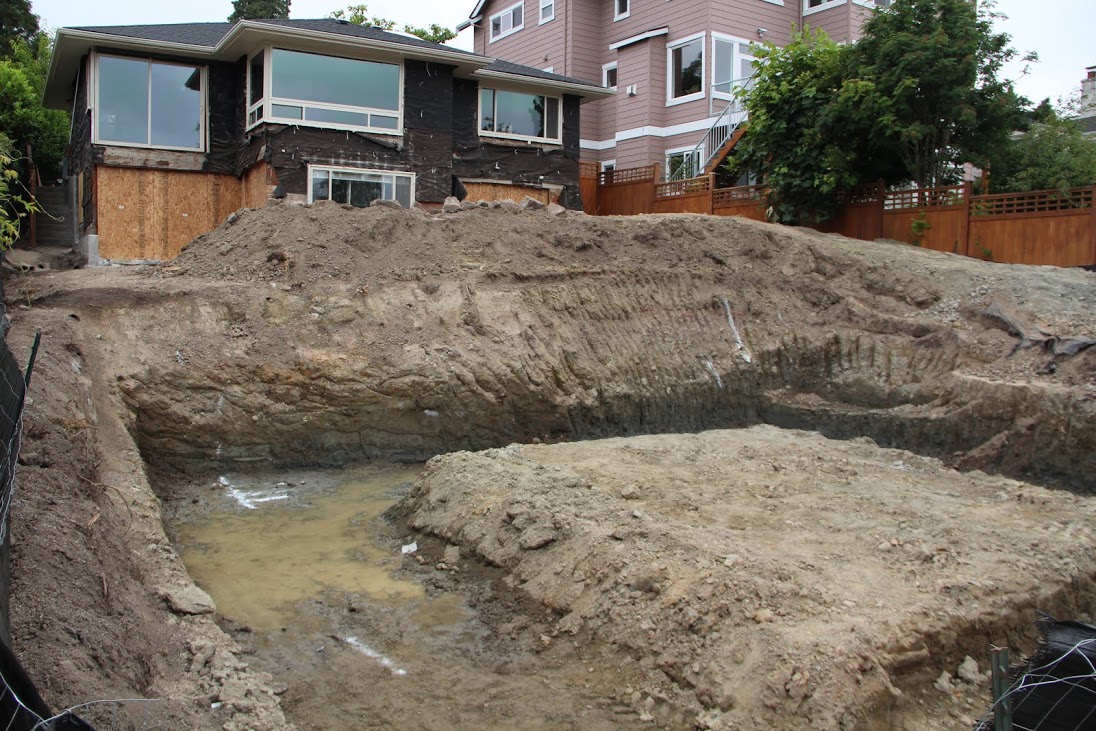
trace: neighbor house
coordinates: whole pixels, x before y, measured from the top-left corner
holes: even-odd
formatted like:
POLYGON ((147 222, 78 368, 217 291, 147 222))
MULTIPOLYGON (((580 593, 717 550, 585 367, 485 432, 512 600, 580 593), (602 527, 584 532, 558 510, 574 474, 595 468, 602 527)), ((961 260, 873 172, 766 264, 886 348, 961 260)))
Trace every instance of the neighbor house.
POLYGON ((264 206, 270 197, 301 202, 331 200, 360 207, 379 199, 435 205, 454 193, 480 198, 518 197, 528 194, 578 208, 579 104, 612 94, 598 85, 373 28, 327 19, 70 28, 59 30, 45 93, 47 106, 72 110, 71 144, 66 164, 80 243, 92 260, 171 259, 189 240, 218 226, 237 208, 264 206))
POLYGON ((795 25, 822 29, 840 43, 858 39, 860 27, 875 7, 889 6, 890 0, 606 0, 479 0, 464 27, 473 26, 475 51, 620 90, 616 97, 600 100, 584 108, 581 123, 582 160, 599 163, 603 169, 660 163, 667 173, 682 168, 695 173, 709 166, 744 114, 732 104, 734 88, 746 83, 752 72, 751 42, 767 41, 786 45, 795 25))
POLYGON ((1079 112, 1077 120, 1085 134, 1089 136, 1096 136, 1096 66, 1086 67, 1086 77, 1082 82, 1081 96, 1079 102, 1079 112))

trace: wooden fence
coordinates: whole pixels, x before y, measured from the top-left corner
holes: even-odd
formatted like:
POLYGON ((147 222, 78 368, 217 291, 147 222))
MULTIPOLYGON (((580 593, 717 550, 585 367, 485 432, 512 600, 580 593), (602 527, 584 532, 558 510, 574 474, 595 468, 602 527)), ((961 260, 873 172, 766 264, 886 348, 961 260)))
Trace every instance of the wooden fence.
MULTIPOLYGON (((816 227, 820 230, 871 241, 884 237, 936 250, 1002 262, 1068 267, 1096 265, 1096 186, 1071 190, 974 196, 970 184, 949 187, 887 191, 881 183, 848 198, 835 218, 816 227)), ((658 182, 658 165, 596 173, 583 168, 583 196, 585 212, 600 215, 630 215, 650 213, 696 213, 725 216, 736 215, 765 222, 768 203, 763 185, 718 189, 713 175, 671 182, 658 182), (586 198, 588 189, 593 203, 586 198)))

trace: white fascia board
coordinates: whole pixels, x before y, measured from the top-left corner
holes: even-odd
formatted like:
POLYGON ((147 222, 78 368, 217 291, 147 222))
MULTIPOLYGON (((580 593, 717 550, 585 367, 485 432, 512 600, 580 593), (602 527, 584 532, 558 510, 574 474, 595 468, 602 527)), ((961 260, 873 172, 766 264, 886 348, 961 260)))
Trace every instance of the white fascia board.
POLYGON ((550 89, 564 93, 586 97, 597 98, 609 97, 615 95, 617 91, 596 86, 553 80, 483 69, 475 72, 473 78, 497 81, 512 86, 522 86, 541 90, 550 89))
POLYGON ((68 98, 71 93, 71 81, 75 76, 83 57, 96 47, 107 47, 114 49, 185 56, 189 58, 200 59, 215 56, 214 47, 149 40, 69 28, 57 29, 54 39, 54 49, 44 88, 43 101, 45 107, 69 110, 72 105, 68 98), (56 81, 64 68, 64 81, 56 81))
POLYGON ((651 38, 668 35, 669 31, 668 27, 664 27, 657 29, 651 30, 610 44, 609 50, 616 50, 651 38))

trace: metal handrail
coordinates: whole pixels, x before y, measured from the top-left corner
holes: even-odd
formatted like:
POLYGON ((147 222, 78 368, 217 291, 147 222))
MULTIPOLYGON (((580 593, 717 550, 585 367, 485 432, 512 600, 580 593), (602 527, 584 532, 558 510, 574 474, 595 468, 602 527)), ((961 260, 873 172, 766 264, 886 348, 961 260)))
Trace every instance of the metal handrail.
POLYGON ((723 145, 746 120, 747 116, 746 110, 739 102, 739 89, 748 87, 753 78, 752 76, 711 85, 709 92, 709 111, 714 114, 715 91, 720 87, 727 87, 731 96, 728 103, 695 147, 684 158, 681 164, 672 170, 667 165, 666 180, 670 181, 687 179, 702 174, 723 145), (705 148, 709 153, 701 162, 701 156, 705 148), (732 115, 740 115, 738 119, 732 120, 732 115))

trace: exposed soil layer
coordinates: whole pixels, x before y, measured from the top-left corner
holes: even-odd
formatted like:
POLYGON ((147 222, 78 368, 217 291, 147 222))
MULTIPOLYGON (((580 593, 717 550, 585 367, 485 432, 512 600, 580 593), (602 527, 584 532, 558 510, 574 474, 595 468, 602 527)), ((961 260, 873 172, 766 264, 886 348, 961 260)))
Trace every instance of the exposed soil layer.
MULTIPOLYGON (((982 312, 995 302, 1057 334, 1096 337, 1096 273, 991 264, 895 244, 862 242, 740 220, 682 216, 616 218, 480 209, 451 215, 321 205, 245 212, 165 266, 22 274, 7 281, 16 352, 25 352, 36 327, 46 338, 31 393, 14 535, 12 615, 15 646, 52 705, 63 707, 107 697, 153 697, 151 728, 279 728, 284 722, 270 677, 245 666, 236 643, 218 627, 163 532, 159 502, 144 471, 147 461, 166 486, 179 470, 200 473, 265 466, 343 465, 366 459, 416 461, 456 450, 759 424, 812 429, 831 437, 862 438, 942 459, 944 465, 1089 491, 1096 467, 1096 348, 1068 358, 1016 347, 1019 340, 982 312)), ((667 636, 668 660, 650 673, 679 672, 666 696, 675 709, 721 709, 719 689, 673 659, 686 646, 667 636)), ((852 719, 868 718, 880 709, 874 679, 864 695, 845 694, 852 719)), ((1011 564, 1019 577, 1040 557, 1065 573, 1060 555, 1031 546, 1011 564)), ((968 477, 944 471, 937 492, 965 493, 968 477)), ((745 719, 787 710, 745 704, 745 719)), ((945 638, 939 657, 951 660, 963 643, 945 638)), ((789 611, 807 603, 833 613, 828 604, 792 596, 789 611)), ((1021 612, 999 627, 1017 628, 1034 618, 1021 612)), ((616 645, 638 654, 638 641, 617 634, 616 645)), ((848 641, 832 648, 854 655, 865 643, 848 641)), ((835 705, 818 709, 818 718, 839 719, 835 705)), ((560 663, 578 662, 557 642, 560 663)), ((1089 538, 1077 533, 1075 550, 1087 549, 1089 538)), ((1052 504, 1074 497, 1042 492, 1052 504)), ((929 630, 909 620, 916 638, 929 630)), ((644 723, 624 713, 622 726, 644 723)), ((145 708, 131 709, 140 728, 145 708)), ((928 667, 918 653, 909 667, 928 667)))

